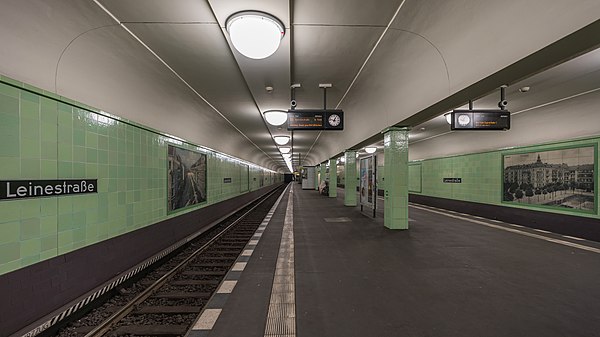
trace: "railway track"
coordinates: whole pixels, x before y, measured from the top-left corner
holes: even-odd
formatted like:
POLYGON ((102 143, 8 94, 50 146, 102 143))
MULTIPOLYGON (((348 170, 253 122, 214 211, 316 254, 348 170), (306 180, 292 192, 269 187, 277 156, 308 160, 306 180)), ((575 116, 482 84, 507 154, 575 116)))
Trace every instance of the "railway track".
POLYGON ((190 242, 190 246, 185 248, 166 262, 129 287, 120 289, 118 295, 80 319, 59 330, 57 337, 130 336, 181 336, 186 333, 221 282, 262 221, 284 189, 282 187, 236 213, 197 240, 190 242))

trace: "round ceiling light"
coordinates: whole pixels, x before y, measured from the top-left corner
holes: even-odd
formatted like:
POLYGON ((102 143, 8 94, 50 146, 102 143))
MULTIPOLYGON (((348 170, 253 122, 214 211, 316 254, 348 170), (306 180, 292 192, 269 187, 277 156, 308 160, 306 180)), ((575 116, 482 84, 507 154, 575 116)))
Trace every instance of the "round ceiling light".
POLYGON ((377 148, 375 147, 365 147, 365 152, 369 153, 370 154, 374 153, 375 151, 376 153, 377 148))
POLYGON ((444 116, 448 124, 451 124, 452 120, 452 116, 451 112, 447 112, 449 113, 444 114, 444 116))
POLYGON ((265 118, 268 123, 272 125, 277 126, 284 124, 287 120, 287 112, 280 110, 270 110, 263 113, 265 118))
POLYGON ((290 153, 291 149, 290 147, 280 147, 279 149, 282 154, 285 154, 290 153))
POLYGON ((274 140, 277 145, 285 145, 290 141, 290 137, 288 136, 274 136, 274 140))
POLYGON ((284 27, 280 20, 269 14, 255 11, 245 11, 234 14, 227 19, 226 27, 231 39, 231 41, 236 50, 246 57, 253 59, 263 59, 272 55, 278 48, 285 33, 284 27))

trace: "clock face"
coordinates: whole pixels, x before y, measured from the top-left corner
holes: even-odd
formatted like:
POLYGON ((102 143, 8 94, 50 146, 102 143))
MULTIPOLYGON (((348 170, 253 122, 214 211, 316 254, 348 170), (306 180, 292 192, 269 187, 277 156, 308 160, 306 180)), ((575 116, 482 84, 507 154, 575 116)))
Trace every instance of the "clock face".
POLYGON ((328 121, 329 124, 334 127, 339 125, 341 121, 341 117, 336 114, 333 114, 329 116, 328 121))
POLYGON ((459 125, 462 126, 467 126, 470 122, 470 117, 468 115, 464 114, 460 115, 459 115, 457 120, 459 125))

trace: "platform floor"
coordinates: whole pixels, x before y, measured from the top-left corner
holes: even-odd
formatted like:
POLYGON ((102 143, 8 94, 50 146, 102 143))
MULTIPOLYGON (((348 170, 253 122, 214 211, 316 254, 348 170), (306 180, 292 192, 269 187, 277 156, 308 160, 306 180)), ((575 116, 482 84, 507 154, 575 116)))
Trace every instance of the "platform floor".
POLYGON ((416 205, 410 205, 410 230, 394 231, 383 228, 383 219, 367 217, 356 208, 343 206, 343 193, 334 199, 319 195, 316 191, 304 190, 297 184, 293 184, 293 193, 286 193, 279 204, 231 294, 221 304, 223 308, 212 329, 191 336, 264 336, 271 292, 288 199, 293 194, 293 207, 295 290, 295 320, 296 336, 304 337, 325 336, 503 336, 600 336, 600 243, 572 240, 559 236, 497 222, 416 205))

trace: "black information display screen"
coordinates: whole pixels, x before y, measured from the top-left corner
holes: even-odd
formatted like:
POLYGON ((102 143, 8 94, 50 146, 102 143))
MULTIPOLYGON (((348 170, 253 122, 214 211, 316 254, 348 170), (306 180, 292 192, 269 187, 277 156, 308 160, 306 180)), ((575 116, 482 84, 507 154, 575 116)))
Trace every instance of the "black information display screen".
POLYGON ((344 114, 342 110, 288 110, 288 123, 287 130, 343 130, 344 122, 344 114))
POLYGON ((462 183, 462 178, 443 178, 443 183, 462 183))
POLYGON ((506 130, 510 129, 510 112, 503 110, 454 110, 452 113, 451 126, 451 130, 506 130))

